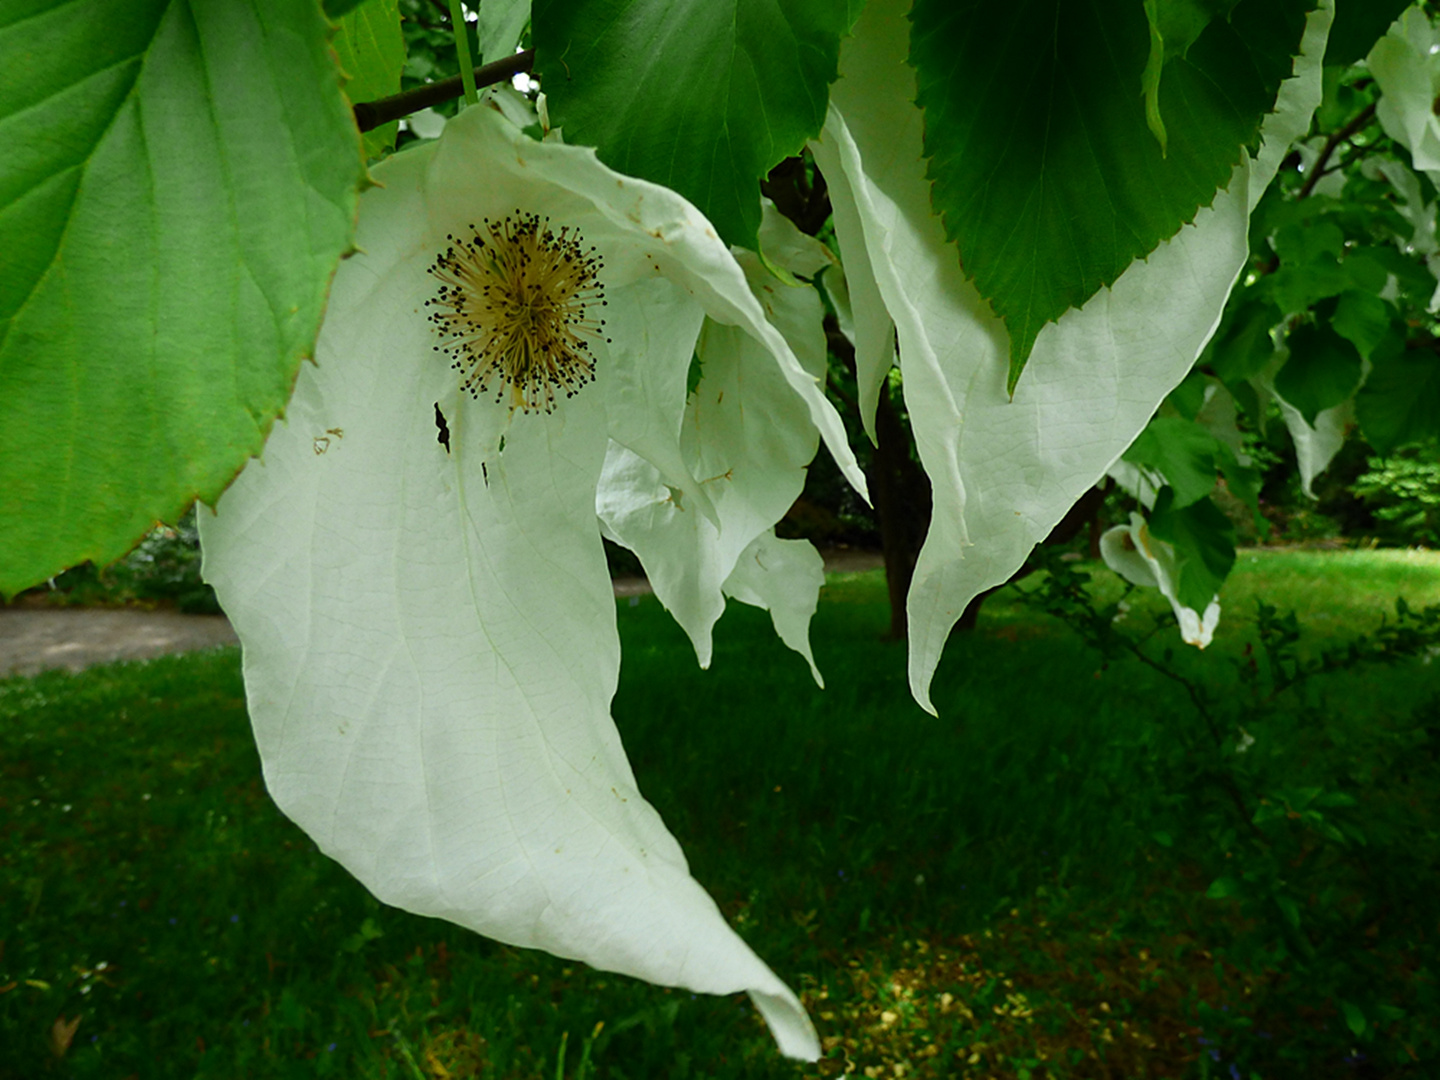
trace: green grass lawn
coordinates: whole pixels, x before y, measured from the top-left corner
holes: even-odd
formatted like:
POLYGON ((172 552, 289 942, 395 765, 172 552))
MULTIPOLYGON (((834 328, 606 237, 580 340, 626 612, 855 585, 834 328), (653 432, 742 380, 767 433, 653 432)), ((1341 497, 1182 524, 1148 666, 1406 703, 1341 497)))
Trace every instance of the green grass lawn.
MULTIPOLYGON (((883 1076, 1226 1077, 1435 1075, 1436 1062, 1401 1022, 1356 1036, 1336 1001, 1306 1004, 1282 965, 1238 944, 1248 927, 1226 904, 1202 896, 1211 872, 1186 843, 1206 826, 1183 818, 1152 767, 1157 726, 1190 721, 1183 689, 1135 663, 1105 665, 1067 628, 1005 591, 987 603, 977 632, 953 638, 936 680, 937 720, 913 705, 905 685, 903 647, 878 640, 887 623, 883 579, 876 573, 831 577, 812 634, 828 689, 817 691, 802 659, 776 646, 765 614, 733 604, 718 629, 712 670, 698 671, 688 641, 652 598, 618 602, 625 660, 614 711, 641 786, 686 849, 694 872, 744 936, 806 1000, 828 1051, 817 1067, 780 1061, 748 1001, 665 990, 486 941, 452 926, 382 907, 277 812, 263 790, 234 649, 0 683, 0 1080, 39 1077, 716 1077, 883 1076)), ((1203 655, 1181 648, 1172 664, 1225 697, 1254 631, 1254 596, 1294 609, 1325 645, 1372 626, 1401 593, 1414 605, 1440 603, 1440 556, 1404 552, 1326 553, 1241 552, 1217 642, 1203 655)), ((1301 709, 1324 712, 1328 754, 1350 753, 1344 740, 1409 715, 1440 688, 1432 668, 1416 663, 1343 676, 1308 692, 1301 709)), ((1376 955, 1397 959, 1396 1009, 1440 1022, 1433 979, 1440 907, 1376 925, 1376 955)), ((1296 783, 1318 766, 1316 742, 1293 742, 1296 783)), ((1433 820, 1436 789, 1424 803, 1398 805, 1403 819, 1433 820)), ((1121 586, 1100 569, 1094 593, 1113 600, 1121 586)), ((1419 866, 1434 878, 1440 845, 1418 852, 1419 866)), ((1134 595, 1128 621, 1165 606, 1134 595)), ((1434 763, 1434 741, 1410 752, 1434 763)), ((1392 881, 1377 862, 1374 889, 1392 881)))

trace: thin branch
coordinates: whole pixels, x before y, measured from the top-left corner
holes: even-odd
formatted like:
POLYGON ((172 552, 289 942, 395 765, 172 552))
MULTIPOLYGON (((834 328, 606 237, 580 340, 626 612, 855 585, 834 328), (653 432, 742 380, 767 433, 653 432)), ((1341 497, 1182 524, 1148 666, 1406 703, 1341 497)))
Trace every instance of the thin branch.
POLYGON ((1311 167, 1310 173, 1298 194, 1297 199, 1303 199, 1309 196, 1324 173, 1328 161, 1338 146, 1349 139, 1370 123, 1376 112, 1376 103, 1367 106, 1343 127, 1329 136, 1316 160, 1311 167))
MULTIPOLYGON (((463 92, 463 81, 460 74, 449 78, 420 86, 393 96, 370 102, 357 103, 352 107, 360 132, 366 132, 420 110, 460 97, 463 92)), ((530 49, 474 69, 474 79, 477 89, 503 82, 522 72, 529 72, 533 69, 534 50, 530 49)))

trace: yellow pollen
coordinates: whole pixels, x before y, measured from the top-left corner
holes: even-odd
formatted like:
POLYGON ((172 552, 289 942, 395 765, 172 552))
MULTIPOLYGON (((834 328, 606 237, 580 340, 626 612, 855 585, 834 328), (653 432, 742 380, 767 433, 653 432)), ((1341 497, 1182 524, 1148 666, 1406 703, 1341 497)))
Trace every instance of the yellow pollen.
POLYGON ((461 386, 475 398, 494 389, 496 404, 504 401, 508 387, 511 410, 552 412, 557 405, 557 391, 570 398, 595 377, 595 360, 590 344, 603 337, 604 319, 591 318, 591 308, 607 304, 598 275, 604 264, 593 246, 585 250, 578 230, 567 226, 554 233, 547 218, 518 212, 501 220, 470 227, 470 239, 448 236, 449 244, 428 270, 440 283, 437 293, 425 305, 434 309, 429 317, 443 339, 436 347, 462 375, 461 386))

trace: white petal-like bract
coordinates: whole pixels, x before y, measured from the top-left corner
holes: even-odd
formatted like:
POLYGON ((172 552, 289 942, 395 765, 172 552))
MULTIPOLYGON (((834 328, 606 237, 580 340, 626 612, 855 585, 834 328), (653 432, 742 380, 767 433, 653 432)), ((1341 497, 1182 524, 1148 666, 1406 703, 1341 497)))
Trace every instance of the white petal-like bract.
POLYGON ((1182 639, 1186 643, 1203 649, 1210 643, 1221 612, 1218 596, 1211 600, 1203 614, 1185 606, 1178 598, 1178 571, 1173 547, 1151 535, 1143 515, 1132 513, 1130 523, 1111 528, 1102 535, 1100 542, 1101 555, 1107 566, 1132 584, 1142 587, 1158 588, 1170 603, 1178 622, 1182 639))
MULTIPOLYGON (((596 518, 596 489, 608 446, 620 438, 681 484, 691 483, 678 450, 687 370, 704 317, 751 340, 811 427, 844 436, 815 381, 766 319, 741 270, 702 215, 672 191, 611 172, 587 149, 531 141, 491 110, 477 106, 450 121, 439 141, 400 153, 375 168, 376 187, 362 198, 357 254, 338 270, 314 365, 302 369, 290 407, 265 446, 202 522, 206 573, 243 642, 246 691, 268 787, 279 807, 384 902, 462 924, 488 936, 668 985, 715 993, 750 992, 787 1055, 815 1059, 820 1047, 799 1001, 732 930, 689 871, 679 846, 638 790, 609 711, 620 666, 616 611, 596 518), (558 385, 553 408, 514 409, 503 385, 471 399, 426 314, 436 310, 435 256, 489 222, 520 216, 544 228, 557 252, 535 297, 566 294, 576 249, 600 261, 605 304, 565 310, 606 325, 588 338, 594 383, 558 385)), ((475 256, 480 280, 507 257, 499 243, 475 256)), ((472 314, 508 298, 494 293, 465 297, 472 314)))
POLYGON ((1309 16, 1302 54, 1264 126, 1261 153, 1237 166, 1226 189, 1173 237, 1088 301, 1041 331, 1012 401, 1006 391, 1009 345, 1006 329, 967 279, 931 205, 922 147, 923 114, 913 103, 916 76, 908 65, 908 0, 871 0, 844 44, 825 131, 812 147, 836 205, 835 225, 852 297, 858 293, 857 277, 868 269, 896 326, 905 397, 919 453, 935 492, 932 522, 916 565, 908 602, 911 688, 919 704, 932 711, 929 685, 949 632, 973 596, 1008 579, 1035 546, 1139 434, 1165 395, 1184 377, 1215 328, 1248 251, 1249 214, 1293 141, 1304 132, 1320 96, 1320 64, 1334 7, 1326 2, 1309 16))
MULTIPOLYGON (((808 644, 808 613, 803 627, 770 606, 764 597, 784 598, 785 610, 813 613, 822 577, 810 572, 820 559, 814 551, 802 558, 773 538, 772 528, 799 496, 819 439, 804 402, 780 373, 762 342, 737 328, 707 320, 695 349, 701 377, 684 411, 679 469, 698 480, 699 495, 714 513, 697 513, 698 498, 631 446, 610 446, 596 504, 607 537, 637 553, 658 598, 690 636, 702 668, 710 665, 713 626, 724 612, 726 593, 770 610, 783 640, 804 656, 820 682, 808 644), (747 566, 748 584, 729 586, 743 558, 754 556, 757 543, 769 552, 759 563, 767 568, 763 581, 747 566), (799 576, 786 584, 778 580, 792 571, 799 576)), ((749 251, 735 254, 769 322, 783 334, 805 371, 822 384, 827 356, 820 297, 813 286, 784 284, 749 251)), ((767 205, 761 230, 773 263, 786 271, 815 274, 826 261, 814 242, 767 205)))

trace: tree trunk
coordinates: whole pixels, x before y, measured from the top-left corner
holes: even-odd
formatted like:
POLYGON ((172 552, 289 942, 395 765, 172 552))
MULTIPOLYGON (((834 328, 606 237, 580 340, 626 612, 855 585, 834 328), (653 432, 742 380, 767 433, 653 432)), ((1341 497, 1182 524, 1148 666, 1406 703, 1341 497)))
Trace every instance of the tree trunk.
POLYGON ((906 603, 919 550, 929 525, 931 510, 931 493, 928 478, 911 457, 911 436, 890 399, 883 387, 875 410, 877 443, 868 477, 872 502, 881 536, 890 608, 890 625, 886 637, 891 640, 905 640, 907 636, 906 603))

